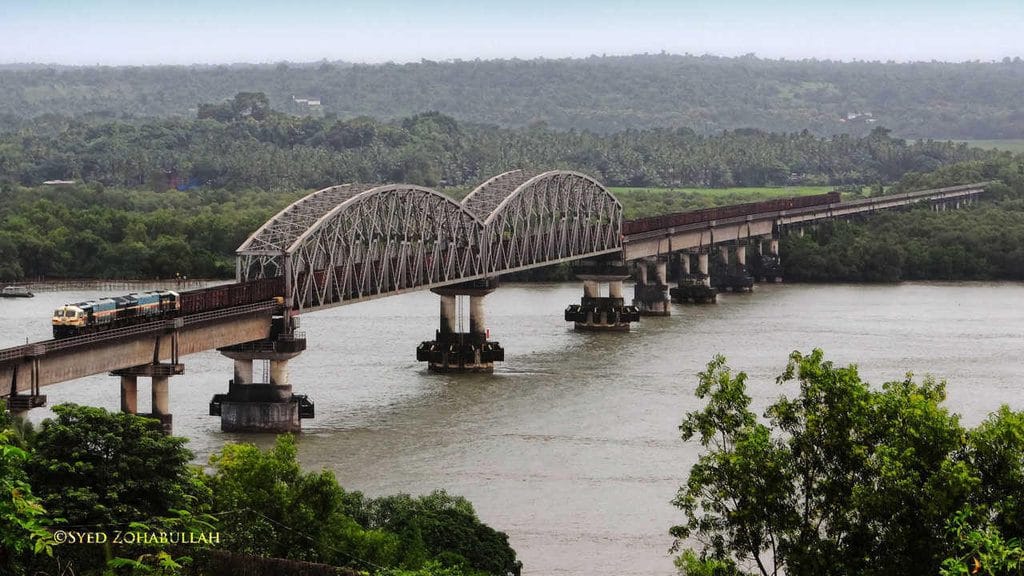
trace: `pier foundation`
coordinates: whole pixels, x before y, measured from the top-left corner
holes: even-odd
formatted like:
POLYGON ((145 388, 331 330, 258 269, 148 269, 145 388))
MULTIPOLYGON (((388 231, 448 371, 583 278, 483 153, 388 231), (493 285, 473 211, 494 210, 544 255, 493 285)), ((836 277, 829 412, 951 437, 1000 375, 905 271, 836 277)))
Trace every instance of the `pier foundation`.
POLYGON ((717 290, 711 286, 711 278, 709 272, 709 248, 702 248, 695 253, 685 252, 682 255, 681 273, 676 287, 671 289, 670 293, 672 301, 680 303, 693 303, 697 304, 712 303, 717 302, 717 290), (694 255, 697 260, 697 273, 691 273, 691 264, 690 260, 694 255))
POLYGON ((634 287, 634 294, 633 305, 639 312, 640 316, 671 316, 670 300, 668 291, 667 272, 668 260, 659 258, 654 264, 654 274, 651 278, 648 262, 641 260, 637 265, 637 278, 634 287))
POLYGON ((721 245, 720 250, 722 254, 722 265, 715 272, 713 285, 720 291, 743 292, 749 292, 753 290, 754 278, 749 274, 746 263, 746 244, 739 240, 734 246, 726 245, 721 245), (735 258, 730 259, 729 254, 730 250, 735 250, 735 258))
POLYGON ((579 331, 605 331, 626 332, 630 331, 630 323, 639 321, 640 313, 636 306, 625 305, 623 295, 623 280, 629 278, 628 269, 620 257, 610 259, 602 258, 581 261, 573 265, 576 277, 582 280, 584 285, 584 293, 579 305, 571 305, 566 308, 564 316, 566 321, 574 322, 574 328, 579 331), (608 284, 608 296, 601 296, 600 287, 603 282, 608 284))
POLYGON ((261 432, 280 433, 301 431, 301 419, 315 417, 315 406, 306 395, 294 394, 289 379, 288 362, 299 355, 306 347, 305 333, 293 330, 298 327, 297 318, 290 319, 277 317, 269 340, 258 341, 217 349, 225 356, 233 360, 234 374, 230 380, 228 394, 215 394, 210 403, 210 416, 220 416, 222 432, 261 432), (263 373, 258 375, 254 368, 257 364, 263 368, 263 373), (289 321, 294 325, 285 328, 285 323, 289 321))
POLYGON ((494 363, 504 361, 504 351, 498 342, 489 340, 489 331, 486 325, 484 298, 498 287, 497 279, 483 279, 452 286, 437 288, 430 290, 440 296, 440 324, 433 341, 423 341, 417 348, 416 354, 417 360, 428 363, 428 370, 440 373, 493 373, 494 363), (458 297, 469 297, 469 331, 464 331, 458 297))
POLYGON ((759 282, 782 283, 783 272, 779 256, 779 239, 773 237, 768 240, 767 244, 768 248, 765 253, 765 242, 759 239, 757 245, 758 257, 756 264, 752 270, 752 274, 759 282))

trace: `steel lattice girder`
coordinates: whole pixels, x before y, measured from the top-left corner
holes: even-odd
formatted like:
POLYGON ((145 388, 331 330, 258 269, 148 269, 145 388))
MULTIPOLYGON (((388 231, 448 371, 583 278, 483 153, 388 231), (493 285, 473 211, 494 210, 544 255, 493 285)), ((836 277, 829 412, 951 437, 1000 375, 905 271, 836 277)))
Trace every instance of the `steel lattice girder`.
POLYGON ((567 171, 552 171, 530 177, 515 187, 491 212, 485 221, 484 241, 489 250, 487 270, 497 272, 555 262, 606 252, 610 249, 621 248, 622 205, 597 181, 583 174, 567 171))
POLYGON ((510 195, 529 179, 537 174, 521 170, 513 170, 499 175, 487 180, 476 188, 461 201, 462 206, 482 220, 486 220, 497 207, 510 195))
POLYGON ((238 282, 285 275, 288 304, 299 310, 326 307, 379 296, 449 284, 621 250, 621 204, 596 181, 578 172, 556 171, 535 175, 515 170, 486 181, 459 204, 431 189, 410 185, 341 185, 317 191, 287 207, 260 228, 238 250, 238 282))

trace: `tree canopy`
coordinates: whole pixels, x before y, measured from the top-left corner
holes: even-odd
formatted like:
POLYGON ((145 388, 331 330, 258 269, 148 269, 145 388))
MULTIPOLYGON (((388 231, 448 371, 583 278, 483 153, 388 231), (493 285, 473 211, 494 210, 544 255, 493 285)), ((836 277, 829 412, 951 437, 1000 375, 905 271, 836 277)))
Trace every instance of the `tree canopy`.
POLYGON ((573 59, 492 60, 366 65, 331 62, 267 65, 110 67, 0 66, 0 125, 17 126, 20 120, 46 114, 106 118, 210 115, 216 119, 238 114, 218 104, 239 92, 263 92, 272 107, 299 116, 333 115, 344 120, 364 115, 391 120, 434 109, 463 121, 512 127, 543 123, 560 130, 585 130, 604 133, 658 127, 689 128, 703 134, 746 127, 782 133, 807 129, 817 134, 863 134, 879 123, 906 137, 945 138, 1024 138, 1024 119, 1018 103, 1024 98, 1024 63, 1018 58, 992 63, 786 61, 744 56, 735 58, 658 54, 573 59))
POLYGON ((654 127, 605 133, 555 130, 540 124, 515 129, 468 123, 437 112, 424 112, 389 121, 360 117, 348 119, 293 116, 267 109, 264 94, 241 93, 224 103, 200 107, 197 119, 152 119, 134 122, 112 119, 80 119, 49 115, 24 121, 18 129, 0 133, 0 182, 30 186, 53 180, 77 180, 110 186, 145 187, 153 190, 210 188, 311 189, 347 182, 402 182, 431 186, 470 186, 507 170, 569 168, 591 174, 608 186, 705 187, 858 184, 891 183, 910 171, 927 172, 949 163, 998 157, 1001 153, 971 148, 961 142, 895 139, 888 129, 877 127, 862 135, 817 136, 807 130, 773 133, 755 129, 738 129, 703 135, 689 128, 654 127))
POLYGON ((218 563, 206 552, 215 549, 237 556, 301 561, 346 568, 344 572, 388 576, 517 576, 521 566, 506 536, 481 522, 468 500, 439 491, 420 497, 401 495, 373 498, 343 490, 330 471, 304 472, 298 464, 295 437, 280 435, 274 447, 264 452, 251 443, 228 444, 210 458, 209 472, 193 465, 183 438, 164 435, 158 421, 130 414, 112 413, 102 409, 66 404, 53 407, 55 418, 45 420, 37 434, 24 422, 0 418, 0 572, 18 574, 51 572, 67 565, 84 574, 204 574, 218 563), (217 534, 207 542, 115 542, 115 534, 128 531, 146 533, 171 532, 217 534), (67 540, 67 534, 104 534, 107 541, 95 543, 67 540))
POLYGON ((958 568, 985 555, 985 574, 1017 574, 1024 566, 1019 540, 1024 486, 1024 415, 1004 407, 975 429, 965 429, 943 404, 945 385, 929 377, 917 382, 911 375, 876 388, 862 381, 855 366, 837 367, 817 349, 808 355, 794 352, 778 383, 796 392, 769 405, 762 419, 751 411, 745 373, 733 373, 721 355, 712 360, 700 375, 696 392, 706 406, 687 414, 680 428, 684 440, 696 440, 704 449, 673 503, 683 511, 686 521, 672 528, 677 548, 687 549, 676 562, 683 574, 843 575, 960 573, 958 568), (991 558, 1005 552, 997 565, 991 558), (1018 572, 1001 570, 1010 565, 1018 572))

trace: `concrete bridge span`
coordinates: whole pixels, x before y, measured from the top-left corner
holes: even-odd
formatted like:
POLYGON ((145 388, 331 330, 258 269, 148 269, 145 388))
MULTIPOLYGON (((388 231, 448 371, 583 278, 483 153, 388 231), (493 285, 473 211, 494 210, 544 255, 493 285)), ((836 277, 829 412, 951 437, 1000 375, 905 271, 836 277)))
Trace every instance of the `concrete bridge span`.
POLYGON ((777 236, 781 228, 798 225, 860 216, 886 210, 903 208, 922 203, 928 203, 942 208, 951 207, 957 208, 973 201, 983 193, 989 182, 938 189, 918 191, 845 201, 792 209, 768 211, 731 218, 670 227, 640 234, 626 235, 623 240, 623 256, 625 260, 634 260, 656 257, 670 252, 694 249, 751 238, 777 236))
POLYGON ((102 333, 61 340, 52 340, 0 351, 0 382, 8 400, 8 407, 14 412, 20 412, 44 404, 47 398, 39 392, 42 387, 97 374, 112 373, 121 377, 122 410, 137 413, 137 377, 142 376, 152 378, 154 416, 162 420, 169 430, 170 424, 168 377, 184 373, 181 357, 198 352, 267 339, 271 335, 272 315, 281 308, 278 303, 272 301, 133 326, 102 333))

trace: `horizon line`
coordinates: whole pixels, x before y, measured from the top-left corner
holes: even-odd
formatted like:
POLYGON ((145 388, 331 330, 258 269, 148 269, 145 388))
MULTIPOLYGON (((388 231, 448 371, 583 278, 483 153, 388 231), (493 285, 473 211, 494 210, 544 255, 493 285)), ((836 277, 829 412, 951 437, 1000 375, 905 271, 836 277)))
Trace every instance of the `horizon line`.
POLYGON ((705 58, 729 60, 752 60, 774 62, 823 62, 843 64, 871 64, 894 65, 923 64, 1004 64, 1009 59, 1013 64, 1022 60, 1022 55, 1007 55, 991 59, 980 59, 946 60, 933 58, 929 60, 919 59, 865 59, 857 58, 847 59, 830 57, 808 56, 800 58, 761 56, 753 52, 736 55, 725 55, 706 52, 701 54, 687 53, 662 52, 611 53, 591 54, 586 56, 480 57, 457 57, 441 59, 422 58, 415 60, 352 61, 340 59, 294 60, 284 59, 265 61, 239 61, 172 63, 168 62, 136 63, 108 63, 100 62, 89 64, 56 62, 16 61, 0 61, 0 67, 129 68, 166 67, 266 66, 281 65, 313 66, 327 64, 353 66, 398 66, 432 64, 452 64, 468 62, 513 62, 578 61, 594 59, 613 59, 639 57, 656 57, 705 58))

